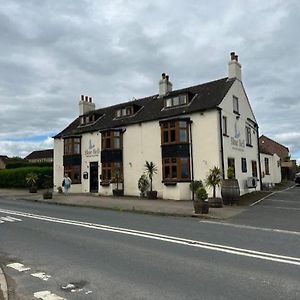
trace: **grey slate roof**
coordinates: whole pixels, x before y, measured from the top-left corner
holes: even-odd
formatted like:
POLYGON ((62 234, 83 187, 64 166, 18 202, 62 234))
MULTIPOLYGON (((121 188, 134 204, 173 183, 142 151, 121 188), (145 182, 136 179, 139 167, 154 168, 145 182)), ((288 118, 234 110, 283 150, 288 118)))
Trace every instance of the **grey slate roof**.
POLYGON ((235 79, 230 80, 226 77, 221 79, 194 86, 178 90, 172 91, 162 98, 158 97, 158 94, 132 101, 127 102, 104 108, 98 109, 92 113, 96 114, 100 116, 96 122, 92 124, 84 126, 79 126, 79 117, 70 124, 53 138, 59 138, 64 136, 79 135, 86 132, 98 131, 112 128, 116 128, 132 124, 180 116, 194 112, 217 108, 231 87, 235 79), (164 109, 164 99, 188 92, 193 99, 189 105, 181 106, 172 108, 164 109), (140 107, 137 113, 131 116, 120 118, 115 118, 115 111, 130 105, 135 105, 140 107))
POLYGON ((53 158, 53 149, 48 149, 44 150, 40 150, 31 152, 30 154, 25 157, 25 159, 36 159, 49 158, 53 158))

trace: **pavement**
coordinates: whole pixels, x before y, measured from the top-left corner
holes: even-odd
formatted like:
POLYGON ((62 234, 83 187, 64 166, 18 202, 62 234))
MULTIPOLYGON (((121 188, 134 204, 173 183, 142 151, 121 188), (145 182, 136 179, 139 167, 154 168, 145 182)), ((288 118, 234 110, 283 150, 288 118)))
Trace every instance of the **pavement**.
MULTIPOLYGON (((53 199, 44 200, 42 195, 44 191, 42 189, 36 193, 31 193, 26 189, 0 189, 0 197, 11 199, 12 201, 23 200, 48 203, 62 205, 68 205, 82 207, 89 207, 122 211, 129 211, 137 213, 143 213, 187 217, 199 217, 203 218, 225 220, 249 209, 249 206, 224 206, 221 208, 209 208, 209 214, 195 214, 192 201, 186 201, 164 200, 159 199, 151 200, 145 198, 124 196, 120 197, 104 196, 100 196, 97 194, 92 194, 82 193, 78 194, 72 193, 65 195, 57 192, 53 192, 53 199)), ((0 300, 7 300, 8 298, 7 285, 3 271, 0 265, 0 300)), ((257 195, 253 194, 253 202, 257 200, 257 195)), ((264 194, 260 197, 263 198, 264 194)))

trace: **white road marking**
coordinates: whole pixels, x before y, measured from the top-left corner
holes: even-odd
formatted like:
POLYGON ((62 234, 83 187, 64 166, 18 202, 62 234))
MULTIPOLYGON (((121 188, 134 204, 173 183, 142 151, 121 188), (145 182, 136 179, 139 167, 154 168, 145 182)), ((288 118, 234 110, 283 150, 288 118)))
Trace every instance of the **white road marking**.
POLYGON ((295 210, 299 211, 300 209, 299 207, 288 207, 276 206, 260 205, 260 207, 271 209, 275 209, 273 208, 277 209, 290 210, 295 211, 295 210))
POLYGON ((20 263, 12 263, 10 264, 9 264, 6 266, 14 269, 20 272, 24 272, 29 270, 32 268, 26 267, 24 265, 20 263))
POLYGON ((34 293, 34 297, 39 299, 46 300, 67 300, 64 298, 60 297, 55 294, 53 294, 49 291, 39 291, 34 293))
POLYGON ((38 273, 34 273, 30 274, 31 276, 42 279, 43 281, 47 281, 50 277, 51 279, 51 276, 44 273, 44 272, 40 272, 38 273))
POLYGON ((128 229, 125 228, 115 227, 99 224, 83 222, 73 220, 63 219, 52 217, 21 212, 15 211, 11 211, 0 209, 0 212, 40 220, 70 225, 99 230, 106 231, 123 234, 156 240, 188 246, 211 250, 225 253, 254 258, 270 261, 300 266, 300 258, 296 257, 287 256, 252 250, 218 244, 209 243, 200 241, 181 238, 148 232, 128 229))
POLYGON ((221 222, 213 221, 202 220, 198 222, 201 223, 203 223, 216 225, 232 227, 237 228, 241 228, 253 230, 263 231, 270 232, 287 234, 294 235, 299 235, 300 237, 300 232, 296 231, 291 231, 273 228, 258 227, 254 226, 237 224, 221 222))
POLYGON ((4 217, 0 217, 0 221, 4 221, 2 222, 6 221, 8 222, 23 221, 20 219, 9 216, 6 216, 4 217))

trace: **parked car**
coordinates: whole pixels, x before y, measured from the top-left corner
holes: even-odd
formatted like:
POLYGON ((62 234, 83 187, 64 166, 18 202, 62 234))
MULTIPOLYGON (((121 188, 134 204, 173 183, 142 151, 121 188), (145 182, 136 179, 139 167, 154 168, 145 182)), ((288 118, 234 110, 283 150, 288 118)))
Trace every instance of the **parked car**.
POLYGON ((296 184, 300 184, 300 172, 296 174, 295 177, 295 182, 296 184))

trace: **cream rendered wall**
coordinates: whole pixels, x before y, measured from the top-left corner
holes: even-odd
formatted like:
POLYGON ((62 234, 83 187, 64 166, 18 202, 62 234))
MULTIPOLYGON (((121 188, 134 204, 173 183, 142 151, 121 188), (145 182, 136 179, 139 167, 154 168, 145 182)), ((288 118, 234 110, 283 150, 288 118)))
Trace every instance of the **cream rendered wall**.
POLYGON ((281 182, 281 172, 280 157, 276 154, 272 154, 274 155, 262 153, 260 154, 261 162, 261 170, 263 175, 262 178, 262 183, 268 185, 273 185, 281 182), (269 158, 269 175, 266 174, 265 162, 265 158, 269 158))
MULTIPOLYGON (((259 179, 259 166, 258 147, 257 132, 252 124, 246 119, 249 118, 255 122, 256 120, 244 90, 242 84, 239 80, 235 80, 233 85, 219 106, 222 110, 222 116, 227 116, 227 131, 228 137, 223 136, 224 160, 225 176, 227 178, 228 158, 235 158, 235 166, 236 178, 238 179, 241 193, 241 195, 254 191, 255 189, 246 187, 247 177, 252 177, 252 168, 251 161, 254 160, 257 162, 257 173, 259 179), (245 128, 246 124, 251 127, 252 147, 246 146, 246 130, 245 128), (233 96, 238 97, 239 105, 239 111, 240 115, 239 117, 233 113, 233 96), (247 162, 247 173, 242 173, 241 158, 246 158, 247 162), (234 137, 237 130, 240 135, 238 138, 234 137)), ((256 190, 260 190, 260 184, 258 180, 256 190)))
MULTIPOLYGON (((90 162, 97 162, 98 164, 98 181, 100 184, 100 180, 99 176, 101 173, 100 157, 101 145, 101 134, 98 132, 90 132, 92 133, 87 133, 82 135, 81 143, 82 163, 81 173, 87 172, 88 174, 88 179, 84 179, 82 176, 81 183, 82 181, 81 188, 81 192, 90 192, 90 162)), ((99 184, 98 186, 98 191, 99 189, 99 184)))
POLYGON ((167 198, 163 194, 163 185, 161 182, 162 178, 161 157, 161 137, 159 121, 155 121, 151 122, 146 122, 128 126, 123 135, 123 163, 124 185, 124 195, 134 195, 138 196, 140 193, 138 189, 138 180, 145 170, 145 161, 152 161, 157 166, 158 170, 157 174, 154 175, 153 180, 153 189, 158 191, 158 197, 167 198))
MULTIPOLYGON (((194 180, 200 180, 204 183, 210 169, 216 166, 221 167, 221 152, 220 137, 219 112, 216 110, 212 110, 208 111, 191 114, 192 126, 193 152, 194 172, 194 180)), ((209 196, 212 196, 212 190, 207 189, 209 196)), ((217 189, 217 196, 220 196, 220 189, 217 189)))
POLYGON ((56 191, 58 187, 61 187, 61 185, 63 178, 64 173, 63 160, 63 148, 64 150, 63 143, 63 139, 54 138, 54 161, 53 165, 54 183, 54 191, 56 191))

